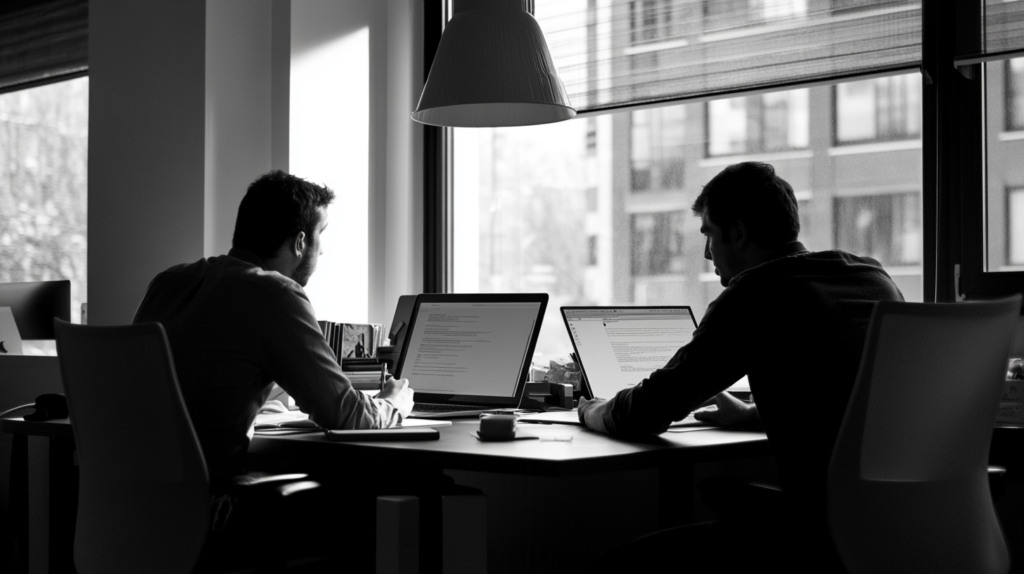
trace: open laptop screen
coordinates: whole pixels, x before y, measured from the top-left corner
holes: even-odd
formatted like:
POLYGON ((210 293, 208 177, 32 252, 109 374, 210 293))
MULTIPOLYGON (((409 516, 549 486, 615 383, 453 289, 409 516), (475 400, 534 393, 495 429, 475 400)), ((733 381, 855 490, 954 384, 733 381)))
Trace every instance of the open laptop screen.
POLYGON ((637 384, 652 372, 665 366, 678 349, 689 342, 697 325, 690 308, 685 306, 672 307, 561 307, 562 314, 582 369, 595 397, 610 399, 619 391, 637 384))
POLYGON ((416 392, 416 402, 425 401, 517 405, 525 386, 525 378, 548 299, 545 294, 505 295, 426 294, 419 296, 395 375, 409 379, 416 392))

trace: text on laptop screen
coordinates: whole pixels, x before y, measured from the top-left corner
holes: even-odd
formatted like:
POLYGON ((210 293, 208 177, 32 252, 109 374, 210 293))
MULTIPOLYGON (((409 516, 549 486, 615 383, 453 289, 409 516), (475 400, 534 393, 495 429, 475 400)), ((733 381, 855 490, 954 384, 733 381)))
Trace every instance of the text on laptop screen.
POLYGON ((420 306, 407 342, 407 348, 401 376, 410 379, 410 384, 417 392, 447 394, 469 394, 481 396, 514 396, 516 388, 539 312, 540 302, 493 302, 479 303, 457 302, 423 302, 420 306))
POLYGON ((689 342, 697 324, 687 308, 664 308, 638 309, 626 308, 614 308, 564 309, 565 318, 575 346, 583 361, 585 370, 594 395, 599 398, 612 398, 619 390, 634 386, 654 371, 665 366, 678 349, 689 342))

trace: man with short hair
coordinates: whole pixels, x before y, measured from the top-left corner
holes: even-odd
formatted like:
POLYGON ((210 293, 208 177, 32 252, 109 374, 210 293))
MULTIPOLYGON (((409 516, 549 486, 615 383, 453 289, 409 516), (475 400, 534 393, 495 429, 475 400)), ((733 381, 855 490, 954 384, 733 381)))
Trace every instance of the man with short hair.
POLYGON ((718 407, 697 417, 720 424, 738 424, 760 419, 778 464, 782 493, 776 500, 775 516, 752 518, 783 523, 786 527, 773 534, 800 532, 795 540, 829 546, 825 491, 828 463, 854 384, 874 303, 881 300, 903 301, 903 295, 877 261, 840 251, 809 252, 797 239, 800 227, 796 200, 791 186, 767 164, 748 162, 728 166, 705 186, 691 208, 702 220, 701 233, 706 237, 705 258, 711 260, 725 290, 712 302, 690 342, 678 350, 668 363, 639 384, 606 400, 580 401, 579 418, 588 428, 617 435, 642 436, 664 433, 671 422, 680 420, 713 397, 718 407), (757 405, 743 403, 724 390, 746 374, 757 405))
POLYGON ((280 171, 271 171, 251 183, 240 205, 231 249, 227 254, 169 268, 153 280, 135 316, 135 323, 159 321, 167 331, 182 394, 208 464, 213 483, 246 471, 245 458, 255 417, 276 381, 319 426, 334 429, 381 428, 395 426, 411 411, 413 392, 406 380, 391 379, 375 399, 355 390, 343 373, 318 324, 313 309, 303 289, 315 269, 321 250, 321 234, 327 226, 327 206, 334 200, 334 191, 280 171))

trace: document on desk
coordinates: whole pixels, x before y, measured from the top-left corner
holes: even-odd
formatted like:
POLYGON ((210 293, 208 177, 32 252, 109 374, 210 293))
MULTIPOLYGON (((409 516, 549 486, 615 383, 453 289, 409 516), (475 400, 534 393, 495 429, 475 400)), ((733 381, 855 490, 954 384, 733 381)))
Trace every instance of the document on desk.
MULTIPOLYGON (((517 422, 530 423, 563 424, 578 425, 583 426, 579 421, 577 410, 571 411, 552 411, 540 413, 532 413, 520 415, 517 422)), ((697 421, 692 414, 682 420, 671 423, 669 432, 684 432, 706 430, 721 428, 697 421)))
MULTIPOLYGON (((289 411, 284 413, 261 413, 257 415, 255 422, 255 429, 259 431, 278 429, 290 429, 308 428, 312 430, 322 430, 310 421, 307 426, 301 421, 309 421, 309 414, 299 411, 289 411)), ((453 423, 449 420, 423 419, 415 419, 405 418, 396 428, 419 428, 449 426, 453 423)))

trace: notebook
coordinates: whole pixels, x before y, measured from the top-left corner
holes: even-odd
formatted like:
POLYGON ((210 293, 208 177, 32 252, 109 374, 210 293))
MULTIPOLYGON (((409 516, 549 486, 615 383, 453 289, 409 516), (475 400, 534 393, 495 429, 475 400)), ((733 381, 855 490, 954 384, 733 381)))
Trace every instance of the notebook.
POLYGON ((396 378, 408 378, 415 391, 413 417, 428 418, 477 415, 488 410, 517 408, 524 394, 527 374, 548 301, 548 294, 422 294, 417 297, 395 373, 396 378))

